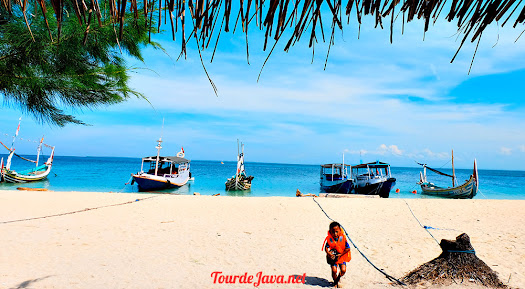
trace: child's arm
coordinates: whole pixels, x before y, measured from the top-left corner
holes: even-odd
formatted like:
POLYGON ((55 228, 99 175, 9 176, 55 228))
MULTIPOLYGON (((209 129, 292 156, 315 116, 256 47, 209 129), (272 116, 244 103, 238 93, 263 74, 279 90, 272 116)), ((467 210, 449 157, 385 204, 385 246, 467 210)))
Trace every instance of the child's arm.
POLYGON ((345 248, 343 252, 340 254, 343 255, 349 252, 350 251, 350 247, 348 241, 346 241, 345 248))
POLYGON ((334 254, 332 253, 328 245, 328 243, 325 247, 325 251, 330 258, 333 259, 335 258, 334 254))

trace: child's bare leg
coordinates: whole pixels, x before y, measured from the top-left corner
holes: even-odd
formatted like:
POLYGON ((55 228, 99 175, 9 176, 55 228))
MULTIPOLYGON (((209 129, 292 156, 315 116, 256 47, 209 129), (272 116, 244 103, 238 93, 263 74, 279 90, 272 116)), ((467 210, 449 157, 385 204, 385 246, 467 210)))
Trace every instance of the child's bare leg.
POLYGON ((346 271, 346 266, 345 264, 341 264, 340 267, 340 272, 339 277, 341 277, 345 275, 346 271))
MULTIPOLYGON (((344 266, 340 264, 336 266, 335 275, 336 277, 334 279, 334 286, 338 288, 339 288, 339 282, 342 276, 341 272, 342 270, 341 266, 344 266), (341 268, 339 269, 340 273, 338 275, 337 272, 337 267, 341 268)), ((334 277, 334 274, 332 270, 333 275, 334 277)))
POLYGON ((341 288, 340 283, 341 278, 345 275, 346 271, 346 265, 344 264, 340 264, 339 267, 340 268, 339 273, 335 281, 334 282, 336 287, 341 288))
POLYGON ((332 277, 334 281, 334 285, 338 284, 337 283, 338 275, 338 268, 337 270, 338 266, 336 265, 332 266, 331 265, 332 277))

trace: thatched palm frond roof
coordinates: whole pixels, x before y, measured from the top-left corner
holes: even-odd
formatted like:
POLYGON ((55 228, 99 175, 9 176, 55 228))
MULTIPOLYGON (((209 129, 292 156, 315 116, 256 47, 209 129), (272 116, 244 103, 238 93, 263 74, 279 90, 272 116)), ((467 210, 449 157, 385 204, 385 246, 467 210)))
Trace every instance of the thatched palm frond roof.
MULTIPOLYGON (((264 31, 264 51, 269 39, 273 38, 275 42, 279 41, 285 31, 292 34, 286 39, 285 51, 304 35, 308 35, 310 48, 318 39, 318 32, 325 39, 325 29, 330 29, 330 44, 334 43, 334 31, 343 29, 343 23, 353 21, 361 25, 363 16, 374 16, 376 27, 389 26, 391 30, 390 37, 391 42, 394 22, 401 21, 403 25, 415 19, 420 19, 425 22, 424 31, 428 30, 431 22, 435 22, 440 16, 448 21, 457 23, 458 31, 463 37, 458 52, 467 40, 473 42, 480 39, 488 25, 513 25, 514 28, 525 21, 525 5, 522 1, 442 0, 349 0, 345 3, 339 0, 240 0, 236 2, 229 0, 161 0, 157 1, 117 0, 92 0, 49 0, 58 22, 62 21, 66 4, 73 8, 79 23, 83 25, 94 25, 92 18, 98 18, 98 26, 102 23, 101 19, 105 14, 117 27, 117 34, 121 39, 125 21, 131 21, 124 16, 126 10, 134 12, 136 18, 140 12, 150 18, 156 17, 158 25, 169 16, 174 40, 180 32, 182 52, 186 53, 186 42, 193 36, 201 49, 214 48, 222 31, 228 32, 239 24, 243 31, 247 36, 250 26, 264 31), (331 19, 330 27, 322 22, 327 19, 331 19), (328 17, 321 17, 321 13, 328 13, 328 17), (191 25, 187 27, 188 20, 191 25)), ((14 5, 19 5, 25 16, 31 4, 26 0, 2 0, 2 4, 6 11, 12 11, 14 5)), ((36 0, 33 8, 46 11, 48 5, 45 0, 36 0)))

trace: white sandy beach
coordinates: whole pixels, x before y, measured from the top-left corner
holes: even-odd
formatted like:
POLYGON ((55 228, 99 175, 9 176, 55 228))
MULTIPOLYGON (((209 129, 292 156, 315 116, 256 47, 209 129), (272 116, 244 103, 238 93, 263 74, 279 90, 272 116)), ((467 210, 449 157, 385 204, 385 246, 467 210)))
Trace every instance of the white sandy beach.
MULTIPOLYGON (((331 278, 322 247, 330 222, 312 198, 278 197, 253 198, 197 196, 183 196, 160 194, 134 194, 71 192, 0 191, 0 288, 250 288, 255 288, 252 284, 218 284, 213 282, 212 274, 257 276, 258 271, 265 275, 306 275, 305 284, 261 284, 258 288, 317 288, 329 286, 331 278)), ((423 225, 449 230, 430 230, 437 239, 452 239, 464 232, 468 234, 479 257, 498 273, 501 280, 512 287, 525 288, 525 201, 497 200, 445 200, 412 199, 406 200, 423 225)), ((395 277, 400 278, 418 266, 438 256, 441 250, 434 240, 417 222, 402 199, 334 198, 316 198, 328 214, 344 226, 355 243, 373 263, 395 277)), ((352 246, 352 258, 343 281, 344 288, 392 288, 391 282, 369 265, 352 246)), ((452 286, 458 288, 475 287, 466 280, 464 284, 452 286)))

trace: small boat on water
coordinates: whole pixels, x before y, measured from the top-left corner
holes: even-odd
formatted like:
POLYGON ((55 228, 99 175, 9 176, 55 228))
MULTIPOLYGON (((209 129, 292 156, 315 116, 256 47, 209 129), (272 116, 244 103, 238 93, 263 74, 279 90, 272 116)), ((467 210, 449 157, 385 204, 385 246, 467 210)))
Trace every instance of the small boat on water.
POLYGON ((474 161, 473 172, 468 179, 463 184, 459 185, 456 179, 454 165, 453 150, 452 153, 452 175, 445 173, 429 167, 425 164, 417 163, 423 167, 423 173, 420 172, 420 180, 417 184, 421 185, 422 194, 447 198, 464 199, 472 199, 476 195, 479 185, 479 181, 477 169, 477 164, 475 159, 474 161), (452 186, 446 188, 437 186, 434 184, 427 181, 426 168, 440 175, 446 176, 452 178, 452 186))
POLYGON ((20 120, 10 149, 4 143, 0 142, 0 144, 6 148, 9 152, 5 165, 5 167, 3 157, 0 162, 0 182, 21 183, 40 181, 46 179, 51 172, 54 155, 54 151, 55 147, 43 143, 44 137, 40 140, 37 150, 36 160, 32 160, 21 156, 15 153, 14 142, 18 135, 20 127, 20 120), (36 167, 22 170, 15 170, 11 168, 12 160, 14 156, 26 161, 34 163, 36 167), (45 164, 39 165, 40 156, 43 146, 51 149, 50 155, 45 164))
POLYGON ((361 164, 352 166, 352 173, 354 184, 354 194, 374 195, 378 195, 383 198, 388 198, 391 190, 396 182, 396 178, 392 177, 391 172, 390 165, 387 163, 376 161, 376 162, 361 164))
POLYGON ((321 167, 321 179, 320 181, 321 189, 327 193, 333 193, 348 194, 352 192, 353 186, 353 181, 351 177, 347 172, 351 170, 351 166, 347 164, 322 164, 321 167))
POLYGON ((240 143, 240 151, 239 148, 239 141, 238 143, 237 169, 237 170, 235 175, 228 179, 225 183, 226 190, 229 191, 247 190, 251 189, 251 183, 254 177, 246 175, 244 163, 244 144, 240 143))
POLYGON ((185 185, 191 179, 190 166, 190 160, 184 158, 184 150, 182 147, 180 152, 175 156, 160 156, 160 153, 162 138, 159 138, 157 147, 157 155, 142 158, 141 171, 135 174, 131 174, 133 179, 132 184, 136 182, 138 186, 139 191, 147 191, 160 190, 180 187, 185 185))
POLYGON ((348 194, 352 192, 353 188, 353 181, 351 177, 351 166, 347 164, 344 164, 344 154, 343 156, 343 162, 340 164, 336 163, 330 164, 325 164, 321 165, 320 182, 321 189, 327 193, 333 193, 348 194))

